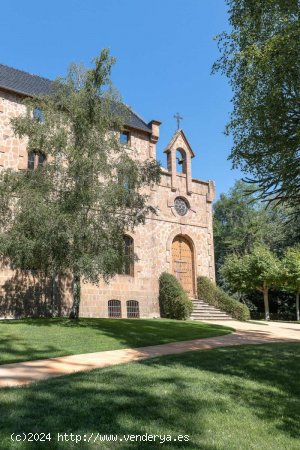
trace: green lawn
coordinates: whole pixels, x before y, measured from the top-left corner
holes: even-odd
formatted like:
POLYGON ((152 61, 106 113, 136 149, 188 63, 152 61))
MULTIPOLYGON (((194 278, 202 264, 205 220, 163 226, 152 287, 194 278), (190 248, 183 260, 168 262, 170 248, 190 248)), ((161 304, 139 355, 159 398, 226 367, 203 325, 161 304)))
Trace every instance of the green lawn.
POLYGON ((206 351, 198 351, 103 369, 40 382, 25 388, 8 388, 0 391, 0 436, 1 448, 23 449, 42 448, 60 449, 69 448, 92 449, 149 449, 250 450, 295 450, 300 448, 300 343, 253 346, 227 347, 206 351), (92 434, 118 434, 123 443, 88 443, 83 441, 79 444, 57 442, 57 433, 77 433, 88 437, 92 434), (14 432, 34 433, 51 432, 51 445, 38 446, 23 443, 11 444, 10 435, 14 432), (189 435, 189 441, 168 443, 126 442, 123 435, 134 434, 144 435, 151 434, 171 435, 173 439, 179 435, 189 435))
POLYGON ((232 328, 199 322, 167 320, 93 319, 81 319, 77 321, 66 319, 26 319, 13 321, 15 320, 0 321, 0 364, 58 356, 134 347, 138 347, 187 340, 195 339, 227 334, 231 332, 232 328))

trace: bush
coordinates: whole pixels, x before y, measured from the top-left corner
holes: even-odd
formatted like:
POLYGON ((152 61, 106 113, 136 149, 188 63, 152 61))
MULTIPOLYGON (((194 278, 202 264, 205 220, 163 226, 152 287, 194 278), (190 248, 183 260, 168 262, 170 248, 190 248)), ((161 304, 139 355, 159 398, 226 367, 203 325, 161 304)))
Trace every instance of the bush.
POLYGON ((201 299, 207 303, 214 306, 227 313, 232 317, 238 320, 250 320, 250 313, 248 307, 244 304, 243 304, 229 296, 226 292, 219 288, 206 277, 200 275, 197 280, 197 284, 198 298, 201 299))
POLYGON ((193 309, 193 305, 192 303, 176 278, 172 275, 165 272, 160 275, 159 281, 159 298, 161 317, 175 319, 180 320, 184 320, 188 319, 193 309))

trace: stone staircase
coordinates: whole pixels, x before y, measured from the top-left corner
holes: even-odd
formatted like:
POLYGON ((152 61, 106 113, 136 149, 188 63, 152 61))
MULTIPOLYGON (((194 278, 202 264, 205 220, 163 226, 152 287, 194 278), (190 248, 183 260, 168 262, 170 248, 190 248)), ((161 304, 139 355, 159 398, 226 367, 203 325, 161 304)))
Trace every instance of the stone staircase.
POLYGON ((195 320, 201 320, 205 321, 210 320, 232 320, 232 317, 223 311, 217 308, 206 303, 202 300, 198 299, 191 299, 193 303, 193 311, 190 317, 190 319, 195 320))

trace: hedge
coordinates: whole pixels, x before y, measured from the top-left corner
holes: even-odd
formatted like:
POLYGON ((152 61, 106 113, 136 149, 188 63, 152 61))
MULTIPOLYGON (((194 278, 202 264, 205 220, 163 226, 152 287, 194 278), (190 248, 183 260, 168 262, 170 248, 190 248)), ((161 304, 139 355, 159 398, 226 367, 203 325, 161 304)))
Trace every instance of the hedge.
POLYGON ((193 309, 193 305, 191 301, 176 278, 177 277, 165 272, 160 275, 159 281, 159 300, 161 317, 175 319, 180 320, 184 320, 188 319, 193 309))
POLYGON ((225 292, 220 288, 216 286, 208 278, 203 276, 199 276, 197 280, 197 284, 198 298, 211 305, 214 306, 227 313, 232 317, 238 320, 250 320, 250 312, 247 306, 232 298, 225 292))

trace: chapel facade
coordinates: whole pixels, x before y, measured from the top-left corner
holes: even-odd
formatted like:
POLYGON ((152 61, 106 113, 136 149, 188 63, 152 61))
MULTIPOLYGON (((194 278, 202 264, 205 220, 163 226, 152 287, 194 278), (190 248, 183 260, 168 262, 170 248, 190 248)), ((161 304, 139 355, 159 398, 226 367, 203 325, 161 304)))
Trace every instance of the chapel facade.
MULTIPOLYGON (((79 313, 81 317, 143 317, 147 318, 160 317, 158 295, 160 274, 165 271, 175 275, 191 298, 196 298, 196 278, 201 274, 215 281, 212 217, 212 202, 214 198, 214 181, 203 181, 192 177, 192 161, 195 155, 182 129, 177 129, 165 149, 167 168, 162 168, 160 184, 149 187, 149 203, 155 210, 147 216, 145 225, 139 225, 133 233, 127 233, 124 238, 127 254, 134 255, 121 274, 117 275, 108 282, 101 282, 98 286, 82 282, 81 293, 81 303, 79 313)), ((50 80, 0 65, 0 170, 7 167, 17 170, 28 170, 41 161, 32 159, 32 155, 28 155, 25 142, 13 135, 9 119, 25 112, 25 107, 22 103, 23 97, 49 93, 51 84, 50 80)), ((0 272, 0 316, 42 315, 49 305, 49 297, 53 298, 53 288, 59 293, 59 315, 67 314, 72 302, 70 280, 38 281, 33 273, 17 273, 8 267, 1 267, 0 272), (23 302, 27 298, 29 303, 23 302)), ((124 132, 120 136, 121 141, 132 155, 140 160, 155 159, 160 123, 156 120, 146 123, 131 110, 124 132)))

